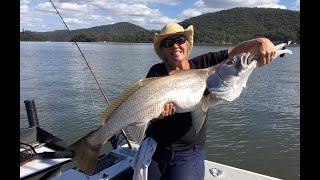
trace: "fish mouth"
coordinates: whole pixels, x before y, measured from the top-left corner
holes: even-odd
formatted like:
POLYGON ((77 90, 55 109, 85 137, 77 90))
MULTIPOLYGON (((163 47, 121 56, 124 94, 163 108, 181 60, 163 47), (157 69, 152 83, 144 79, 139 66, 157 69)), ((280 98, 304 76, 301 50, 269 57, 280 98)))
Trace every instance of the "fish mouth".
POLYGON ((253 66, 257 64, 257 61, 258 57, 253 55, 250 55, 250 52, 246 53, 241 59, 241 64, 244 70, 245 69, 249 67, 253 66))

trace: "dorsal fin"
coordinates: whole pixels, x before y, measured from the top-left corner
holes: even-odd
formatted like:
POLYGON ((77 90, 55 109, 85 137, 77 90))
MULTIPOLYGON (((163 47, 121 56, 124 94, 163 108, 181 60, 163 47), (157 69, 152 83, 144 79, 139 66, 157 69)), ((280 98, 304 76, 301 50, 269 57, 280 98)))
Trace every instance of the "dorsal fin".
POLYGON ((158 78, 160 77, 151 77, 149 78, 141 79, 137 81, 131 85, 117 97, 111 102, 109 106, 107 106, 102 115, 100 119, 101 124, 104 125, 107 119, 112 112, 128 97, 143 86, 144 85, 149 83, 158 78))

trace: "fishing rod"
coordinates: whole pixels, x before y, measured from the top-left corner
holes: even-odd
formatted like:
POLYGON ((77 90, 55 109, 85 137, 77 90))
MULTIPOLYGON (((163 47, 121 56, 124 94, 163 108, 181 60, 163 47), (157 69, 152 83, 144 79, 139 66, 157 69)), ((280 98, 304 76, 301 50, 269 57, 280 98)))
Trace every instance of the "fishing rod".
MULTIPOLYGON (((110 103, 106 95, 101 87, 92 70, 89 64, 81 50, 77 42, 73 36, 67 25, 59 12, 51 0, 48 1, 53 5, 53 6, 57 13, 59 15, 63 22, 69 33, 69 34, 79 50, 82 56, 86 63, 86 64, 92 75, 102 94, 108 105, 110 105, 110 103)), ((121 133, 124 137, 130 149, 134 149, 133 148, 127 136, 126 135, 124 130, 122 129, 121 128, 121 133)))

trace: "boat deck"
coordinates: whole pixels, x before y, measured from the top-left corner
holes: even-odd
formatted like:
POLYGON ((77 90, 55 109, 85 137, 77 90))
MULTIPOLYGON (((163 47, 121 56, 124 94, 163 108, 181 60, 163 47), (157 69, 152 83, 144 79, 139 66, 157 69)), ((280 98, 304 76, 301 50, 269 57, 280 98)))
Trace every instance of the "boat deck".
MULTIPOLYGON (((20 166, 20 179, 28 179, 29 176, 34 176, 34 174, 40 174, 43 172, 45 172, 61 166, 66 163, 70 162, 72 160, 69 158, 49 159, 46 159, 36 158, 32 160, 24 164, 25 165, 20 166)), ((54 152, 54 150, 45 146, 38 146, 40 147, 34 149, 37 153, 48 152, 54 152)))
POLYGON ((205 161, 205 180, 215 180, 219 179, 224 180, 280 180, 280 179, 260 174, 245 170, 225 165, 210 161, 206 160, 205 161))
MULTIPOLYGON (((68 180, 75 179, 79 180, 81 179, 85 180, 94 179, 116 180, 127 179, 131 179, 133 172, 131 166, 131 162, 139 146, 139 145, 134 142, 131 142, 135 150, 130 150, 126 144, 121 145, 116 149, 111 151, 111 152, 100 157, 97 167, 96 171, 91 175, 85 174, 77 169, 70 161, 70 158, 54 159, 34 159, 20 167, 20 179, 34 179, 38 176, 34 176, 31 178, 25 178, 34 174, 38 174, 49 169, 56 169, 60 166, 61 169, 52 175, 50 179, 59 180, 68 180)), ((215 180, 219 179, 224 180, 280 180, 280 179, 245 170, 210 161, 205 160, 205 180, 215 180)), ((37 148, 37 152, 53 151, 52 149, 42 146, 43 147, 37 148)))
MULTIPOLYGON (((218 163, 206 160, 205 161, 205 180, 215 180, 219 179, 224 180, 281 180, 278 178, 276 178, 249 171, 218 163)), ((128 157, 128 155, 133 158, 134 154, 132 154, 132 150, 129 150, 127 144, 123 144, 120 149, 114 150, 114 151, 120 154, 127 155, 128 157)), ((136 149, 139 147, 136 143, 132 141, 131 143, 134 148, 136 149)), ((129 164, 128 167, 129 169, 129 164)))

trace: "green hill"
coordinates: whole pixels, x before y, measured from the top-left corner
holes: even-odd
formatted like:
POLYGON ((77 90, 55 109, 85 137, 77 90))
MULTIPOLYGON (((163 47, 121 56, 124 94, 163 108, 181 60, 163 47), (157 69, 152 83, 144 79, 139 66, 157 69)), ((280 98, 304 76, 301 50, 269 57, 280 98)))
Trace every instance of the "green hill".
MULTIPOLYGON (((224 10, 212 13, 205 14, 185 20, 179 23, 185 27, 192 24, 195 30, 195 43, 236 43, 258 37, 266 37, 273 41, 280 41, 290 40, 294 42, 300 43, 300 11, 296 11, 270 8, 232 8, 234 9, 224 10)), ((115 24, 99 26, 83 29, 72 30, 71 32, 76 41, 81 42, 92 42, 96 41, 117 42, 153 42, 154 33, 161 31, 159 30, 147 30, 139 26, 126 22, 115 23, 115 24)), ((55 30, 57 31, 45 32, 37 32, 25 31, 20 33, 20 41, 73 41, 67 30, 55 30)))
POLYGON ((195 43, 222 43, 220 42, 229 43, 241 42, 250 39, 260 37, 266 37, 274 41, 279 41, 290 40, 296 42, 300 42, 300 11, 294 11, 281 9, 267 8, 234 8, 229 10, 224 10, 213 13, 209 13, 188 19, 180 23, 181 25, 186 26, 193 24, 195 31, 195 38, 194 36, 195 43))

